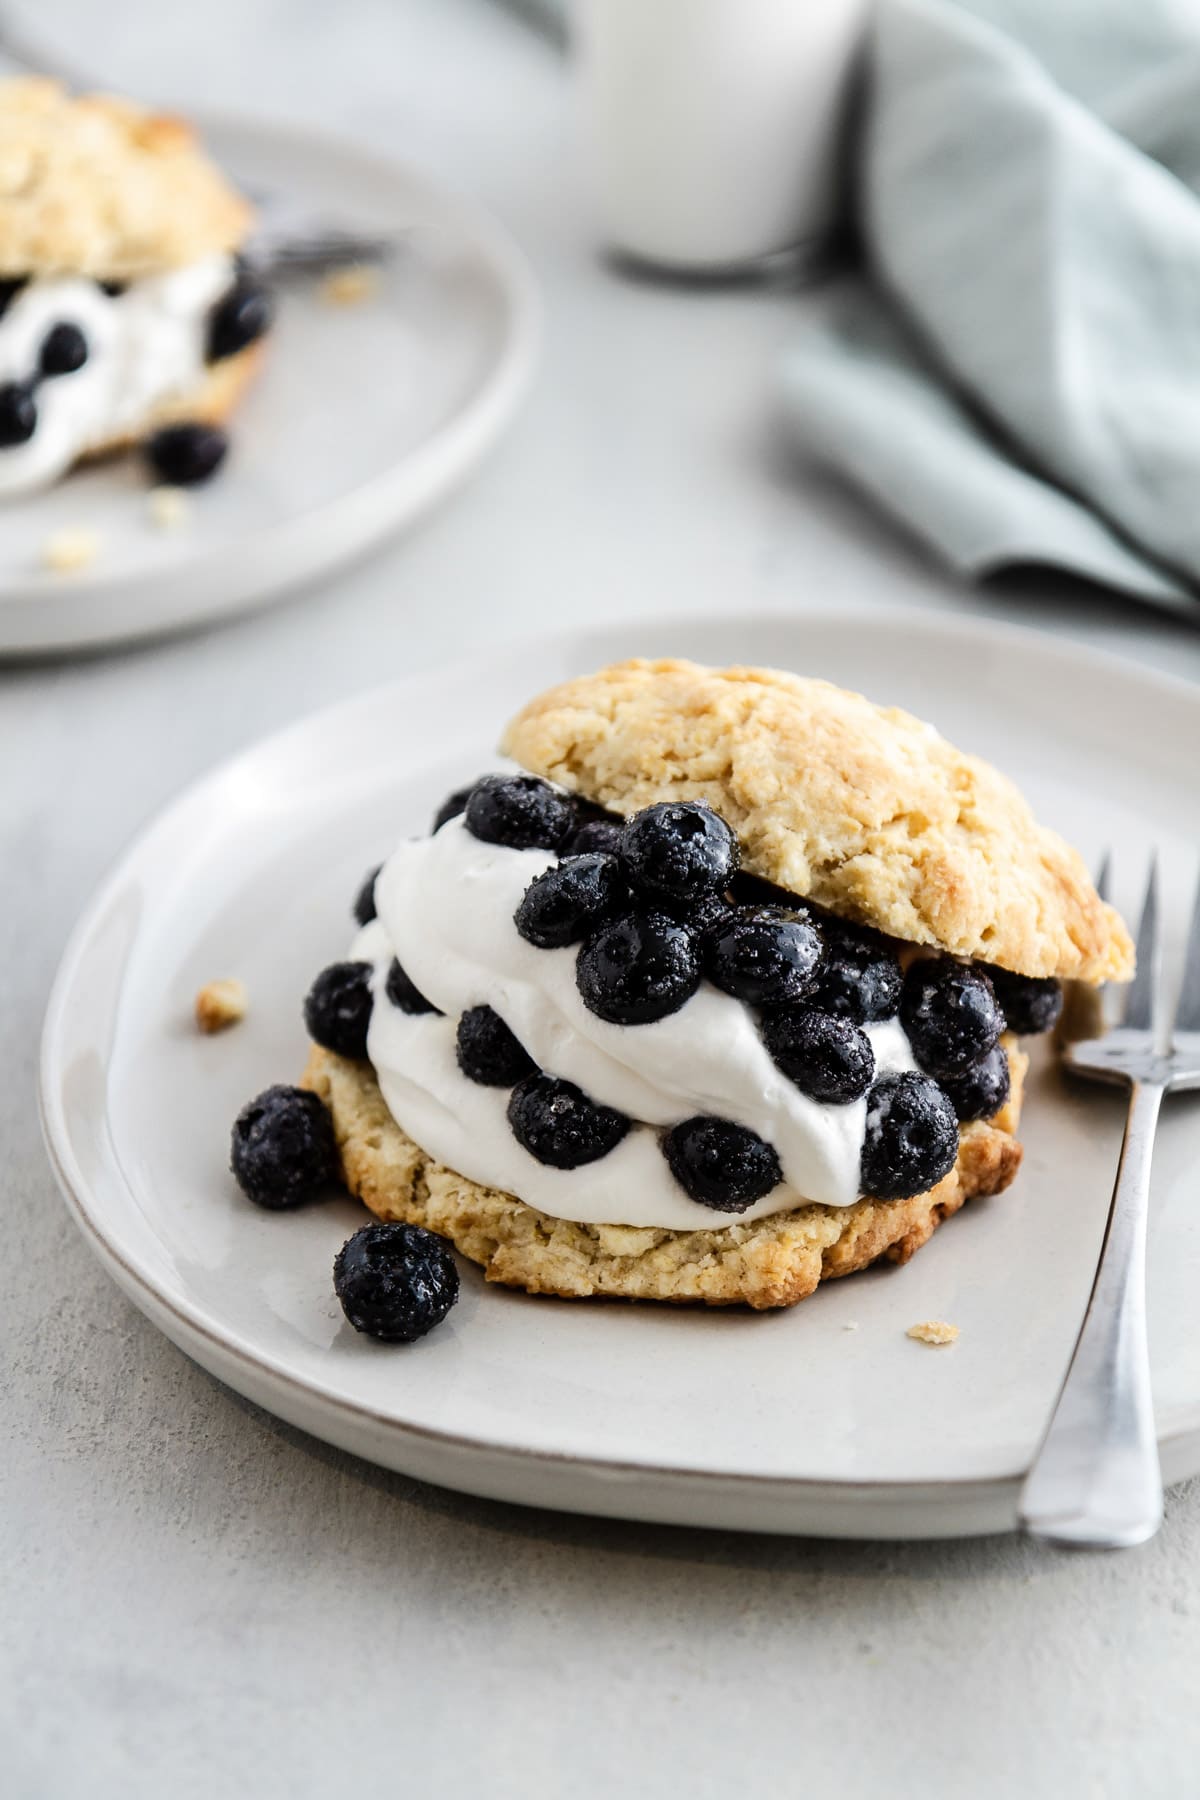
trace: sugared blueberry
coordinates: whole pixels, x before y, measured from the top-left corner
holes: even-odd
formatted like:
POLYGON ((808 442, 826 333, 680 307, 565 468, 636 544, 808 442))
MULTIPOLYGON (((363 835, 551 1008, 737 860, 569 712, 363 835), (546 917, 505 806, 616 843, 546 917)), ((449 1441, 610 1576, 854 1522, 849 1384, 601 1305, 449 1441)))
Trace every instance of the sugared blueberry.
POLYGON ((738 907, 707 928, 704 944, 704 971, 718 987, 750 1005, 772 1007, 799 1001, 807 995, 822 952, 821 936, 806 918, 780 907, 738 907))
POLYGON ((570 855, 597 853, 616 855, 620 849, 623 827, 619 821, 609 818, 585 818, 570 835, 563 846, 563 854, 570 855))
POLYGON ((570 798, 537 776, 519 775, 486 775, 473 786, 466 805, 465 820, 468 829, 481 840, 518 849, 533 848, 558 849, 574 824, 574 812, 570 798))
POLYGON ((532 881, 513 916, 519 935, 538 948, 549 949, 579 942, 603 920, 616 912, 628 899, 628 891, 618 859, 602 853, 567 857, 532 881))
POLYGON ((808 1097, 823 1102, 846 1104, 861 1097, 869 1089, 875 1073, 874 1051, 865 1033, 850 1020, 800 1006, 789 1006, 766 1015, 761 1026, 764 1043, 777 1066, 808 1097))
POLYGON ((0 385, 0 448, 16 447, 29 441, 36 430, 38 417, 35 399, 29 383, 10 381, 0 385))
POLYGON ((53 326, 42 343, 39 359, 40 373, 46 377, 51 378, 72 374, 85 365, 88 358, 87 338, 79 327, 69 322, 60 322, 53 326))
POLYGON ((956 1075, 940 1077, 939 1084, 950 1100, 960 1122, 990 1118, 1005 1104, 1009 1097, 1011 1085, 1010 1065, 1003 1047, 998 1044, 976 1063, 956 1075))
POLYGON ((385 992, 388 1000, 406 1014, 419 1015, 440 1012, 437 1008, 419 991, 398 960, 393 957, 385 983, 385 992))
POLYGON ((853 1020, 859 1024, 893 1018, 899 1006, 903 978, 899 964, 894 955, 868 937, 836 932, 826 937, 826 950, 809 992, 809 1003, 823 1011, 853 1020))
POLYGON ((0 278, 0 316, 2 316, 16 296, 27 283, 28 276, 0 278))
POLYGON ((273 316, 273 304, 268 290, 251 277, 243 275, 216 304, 209 316, 207 361, 214 362, 230 357, 249 346, 269 329, 273 316))
POLYGON ((1057 1023, 1062 1011, 1063 995, 1060 983, 1052 978, 1034 978, 1021 976, 989 965, 987 971, 1008 1028, 1019 1035, 1034 1035, 1050 1031, 1057 1023))
POLYGON ((739 858, 737 839, 728 825, 711 807, 701 802, 660 802, 638 813, 626 823, 622 836, 621 855, 631 882, 650 898, 673 905, 694 903, 706 895, 725 890, 737 869, 739 858))
POLYGON ((228 451, 228 438, 219 428, 201 423, 185 423, 166 427, 154 434, 146 444, 146 454, 155 475, 170 486, 193 486, 207 481, 222 463, 228 451))
POLYGON ((360 1059, 366 1056, 367 1035, 372 1011, 371 964, 359 961, 346 961, 330 965, 317 976, 304 1003, 304 1019, 310 1035, 319 1045, 341 1056, 360 1059))
POLYGON ((383 865, 379 865, 369 872, 357 894, 353 908, 353 915, 359 926, 366 926, 378 916, 375 898, 375 883, 383 865))
POLYGON ((114 299, 121 297, 127 291, 128 283, 120 280, 99 280, 97 284, 107 297, 114 299))
POLYGON ((955 1164, 958 1146, 958 1122, 952 1104, 939 1085, 928 1077, 911 1071, 882 1077, 873 1087, 868 1098, 866 1131, 861 1159, 861 1191, 880 1199, 899 1199, 922 1193, 935 1186, 955 1164))
POLYGON ((617 1111, 594 1102, 574 1084, 545 1073, 537 1073, 522 1080, 513 1090, 507 1111, 510 1126, 518 1142, 540 1163, 567 1170, 596 1161, 608 1154, 625 1137, 631 1121, 617 1111))
POLYGON ((231 1169, 244 1194, 258 1206, 271 1210, 287 1210, 311 1200, 338 1177, 338 1155, 330 1114, 315 1094, 296 1087, 277 1085, 266 1089, 242 1109, 233 1126, 231 1142, 231 1169))
POLYGON ((482 1085, 510 1088, 536 1070, 536 1064, 507 1025, 491 1007, 481 1005, 464 1012, 458 1022, 456 1043, 458 1063, 463 1073, 471 1080, 482 1085))
POLYGON ((663 1140, 663 1149, 672 1173, 691 1199, 716 1211, 742 1213, 782 1181, 782 1169, 775 1149, 750 1130, 720 1118, 698 1115, 673 1128, 663 1140))
POLYGON ((433 819, 432 832, 436 833, 448 821, 464 814, 473 787, 469 785, 456 790, 449 795, 439 808, 433 819))
POLYGON ((587 1007, 599 1017, 616 1024, 633 1025, 651 1022, 676 1012, 697 989, 700 979, 700 959, 694 938, 682 925, 662 913, 627 914, 602 927, 582 948, 576 962, 576 984, 587 1007))
POLYGON ((932 1075, 954 1075, 977 1061, 996 1044, 1005 1022, 989 978, 980 970, 946 959, 922 959, 911 966, 903 982, 900 1014, 918 1063, 932 1075))
POLYGON ((359 1332, 386 1342, 410 1343, 422 1337, 445 1318, 459 1296, 459 1277, 450 1249, 438 1236, 418 1226, 378 1222, 362 1227, 343 1246, 334 1262, 333 1287, 349 1323, 359 1332))

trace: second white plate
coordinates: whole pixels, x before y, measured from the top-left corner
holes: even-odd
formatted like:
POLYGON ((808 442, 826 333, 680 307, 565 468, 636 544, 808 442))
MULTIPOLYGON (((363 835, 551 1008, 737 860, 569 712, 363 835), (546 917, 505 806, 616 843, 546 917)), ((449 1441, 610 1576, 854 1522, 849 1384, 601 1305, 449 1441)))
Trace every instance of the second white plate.
MULTIPOLYGON (((177 1343, 231 1385, 293 1423, 378 1462, 454 1487, 520 1501, 645 1519, 847 1536, 939 1535, 1011 1528, 1018 1483, 1051 1409, 1089 1289, 1115 1167, 1122 1111, 1115 1096, 1065 1085, 1039 1049, 1022 1132, 1026 1164, 1009 1194, 967 1207, 903 1270, 884 1268, 828 1285, 791 1312, 768 1316, 540 1300, 488 1288, 470 1267, 451 1319, 422 1343, 397 1351, 357 1338, 342 1319, 329 1282, 335 1249, 364 1216, 349 1200, 291 1215, 261 1214, 241 1199, 226 1169, 230 1122, 243 1101, 270 1082, 294 1080, 306 1057, 299 1002, 316 970, 345 952, 351 899, 364 870, 427 820, 446 791, 496 762, 491 746, 508 715, 543 685, 634 652, 773 664, 825 676, 911 708, 1012 773, 1041 813, 1093 857, 1108 843, 1117 851, 1120 902, 1137 893, 1151 842, 1161 850, 1170 923, 1178 936, 1195 881, 1200 802, 1184 748, 1200 748, 1200 692, 1038 635, 891 611, 610 631, 521 646, 480 663, 400 683, 316 716, 247 752, 181 797, 126 854, 77 929, 55 987, 45 1033, 41 1092, 50 1151, 76 1218, 115 1279, 177 1343), (253 1010, 237 1031, 205 1041, 190 1024, 191 999, 202 982, 227 974, 247 981, 253 1010), (956 1322, 962 1337, 948 1350, 909 1341, 906 1327, 931 1316, 956 1322)), ((1168 1478, 1200 1470, 1200 1338, 1195 1331, 1200 1219, 1194 1196, 1200 1100, 1170 1101, 1156 1162, 1150 1308, 1156 1408, 1168 1478)))

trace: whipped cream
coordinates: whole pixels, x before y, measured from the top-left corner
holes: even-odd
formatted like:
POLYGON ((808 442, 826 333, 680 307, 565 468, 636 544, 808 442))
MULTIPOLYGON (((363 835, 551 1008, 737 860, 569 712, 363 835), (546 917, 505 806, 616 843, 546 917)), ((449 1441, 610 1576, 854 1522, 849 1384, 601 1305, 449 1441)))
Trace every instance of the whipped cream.
MULTIPOLYGON (((377 918, 358 934, 350 954, 373 965, 374 1004, 367 1051, 395 1121, 433 1157, 475 1181, 511 1193, 550 1216, 579 1222, 708 1231, 792 1208, 805 1200, 843 1207, 856 1201, 868 1099, 837 1106, 811 1100, 780 1072, 765 1049, 753 1010, 705 981, 679 1011, 649 1024, 620 1027, 588 1011, 575 987, 576 946, 543 951, 521 939, 512 917, 529 883, 557 860, 545 850, 515 850, 477 840, 458 817, 430 838, 402 843, 375 881, 377 918), (460 1013, 479 1004, 493 1007, 542 1069, 575 1082, 591 1099, 616 1108, 636 1123, 607 1156, 571 1171, 544 1166, 518 1144, 507 1123, 508 1091, 470 1082, 457 1066, 456 1033, 460 1013), (660 1147, 660 1131, 701 1113, 745 1125, 775 1147, 784 1181, 740 1215, 720 1213, 691 1200, 674 1179, 660 1147), (420 991, 446 1016, 405 1014, 387 999, 384 985, 393 954, 420 991)), ((916 1068, 906 1035, 896 1019, 866 1026, 880 1074, 916 1068)))
POLYGON ((0 449, 0 495, 18 495, 52 483, 89 450, 143 426, 147 413, 197 387, 205 375, 208 313, 234 281, 234 263, 229 255, 215 255, 194 264, 135 282, 113 296, 88 277, 66 276, 31 280, 17 292, 0 318, 0 383, 29 380, 37 371, 42 343, 56 323, 76 324, 87 340, 87 361, 75 372, 41 380, 36 391, 37 427, 28 442, 0 449))

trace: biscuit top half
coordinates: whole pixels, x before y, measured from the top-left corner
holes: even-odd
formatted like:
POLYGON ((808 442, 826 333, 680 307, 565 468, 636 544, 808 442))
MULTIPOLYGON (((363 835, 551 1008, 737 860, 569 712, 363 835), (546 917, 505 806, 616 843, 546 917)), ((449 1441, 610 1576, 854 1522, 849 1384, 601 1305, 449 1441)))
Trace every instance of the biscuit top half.
POLYGON ((506 730, 502 748, 524 767, 625 816, 664 799, 698 799, 710 803, 739 834, 744 869, 792 893, 891 936, 1028 975, 1089 982, 1129 979, 1135 962, 1130 937, 1119 915, 1099 898, 1079 855, 1053 832, 1039 825, 1016 787, 987 763, 954 749, 933 727, 897 708, 884 708, 824 681, 746 666, 714 671, 682 660, 621 663, 552 689, 529 703, 506 730))
POLYGON ((102 95, 73 97, 56 81, 33 77, 0 82, 0 278, 78 274, 102 281, 128 281, 235 250, 246 238, 253 211, 203 152, 192 129, 183 121, 148 112, 124 100, 102 95))

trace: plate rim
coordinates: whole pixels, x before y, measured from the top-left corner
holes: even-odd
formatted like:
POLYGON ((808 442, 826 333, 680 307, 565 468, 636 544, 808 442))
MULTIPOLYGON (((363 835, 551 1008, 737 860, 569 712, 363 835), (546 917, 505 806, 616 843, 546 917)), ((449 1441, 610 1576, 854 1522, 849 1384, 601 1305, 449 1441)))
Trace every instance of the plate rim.
MULTIPOLYGON (((762 1491, 801 1508, 792 1524, 736 1524, 727 1528, 843 1536, 888 1535, 884 1530, 835 1532, 804 1514, 803 1505, 902 1509, 906 1505, 965 1509, 977 1522, 957 1527, 945 1519, 929 1519, 930 1530, 905 1529, 892 1535, 911 1537, 1014 1528, 1017 1498, 1023 1472, 928 1479, 900 1477, 848 1479, 717 1470, 532 1447, 500 1437, 469 1435, 401 1419, 297 1374, 275 1355, 253 1347, 238 1331, 213 1324, 201 1308, 166 1291, 108 1235, 89 1200, 87 1181, 74 1156, 56 1081, 59 1039, 75 981, 111 899, 146 846, 176 811, 222 781, 245 758, 281 749, 290 735, 431 679, 463 679, 494 666, 497 651, 516 659, 525 646, 563 650, 614 634, 620 626, 599 624, 522 634, 485 649, 371 686, 307 712, 235 750, 189 781, 145 820, 120 849, 81 910, 64 947, 48 996, 39 1049, 36 1103, 48 1159, 70 1215, 101 1264, 145 1315, 193 1359, 259 1404, 262 1382, 286 1388, 302 1403, 335 1413, 397 1441, 535 1470, 565 1471, 596 1484, 597 1491, 581 1502, 560 1496, 522 1501, 566 1510, 697 1523, 698 1518, 603 1503, 603 1486, 627 1477, 658 1484, 668 1492, 762 1491), (250 1373, 245 1387, 216 1365, 228 1360, 250 1373), (165 1312, 177 1326, 178 1336, 158 1316, 165 1312)), ((1174 696, 1200 711, 1200 688, 1188 678, 1032 627, 968 614, 871 603, 750 614, 734 623, 746 632, 822 620, 838 627, 887 623, 908 633, 951 638, 970 646, 999 641, 1079 669, 1081 661, 1098 674, 1174 696)), ((1185 1420, 1157 1437, 1169 1481, 1183 1479, 1200 1467, 1200 1398, 1185 1420)), ((730 624, 720 611, 631 621, 639 637, 692 633, 730 624)), ((461 1490, 514 1498, 505 1485, 454 1483, 461 1490)), ((120 1004, 120 983, 111 1002, 110 1017, 120 1004)))

